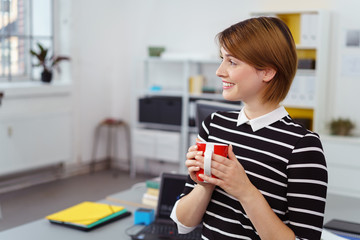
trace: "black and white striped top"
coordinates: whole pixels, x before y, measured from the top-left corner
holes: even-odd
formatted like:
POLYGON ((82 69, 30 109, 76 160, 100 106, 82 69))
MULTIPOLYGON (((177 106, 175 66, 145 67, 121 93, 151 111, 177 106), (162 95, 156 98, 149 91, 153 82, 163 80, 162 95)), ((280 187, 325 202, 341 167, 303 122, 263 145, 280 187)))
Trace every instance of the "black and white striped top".
MULTIPOLYGON (((232 145, 234 153, 244 168, 250 180, 263 195, 277 216, 294 231, 297 239, 320 239, 323 224, 327 187, 327 169, 321 143, 318 135, 304 128, 292 120, 283 107, 252 122, 246 121, 246 116, 241 111, 227 112, 217 112, 210 115, 203 123, 199 135, 201 140, 211 142, 218 142, 232 145)), ((238 200, 233 197, 217 186, 203 218, 203 231, 202 239, 260 239, 255 229, 238 200)), ((186 196, 193 188, 195 183, 189 177, 184 192, 186 196)))

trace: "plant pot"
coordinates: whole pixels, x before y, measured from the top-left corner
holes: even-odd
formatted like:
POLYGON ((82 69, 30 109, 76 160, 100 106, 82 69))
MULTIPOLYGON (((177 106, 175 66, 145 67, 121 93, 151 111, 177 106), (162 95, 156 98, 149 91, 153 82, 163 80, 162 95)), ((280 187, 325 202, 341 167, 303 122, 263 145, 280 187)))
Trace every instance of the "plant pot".
POLYGON ((41 81, 45 83, 50 83, 52 80, 52 72, 50 71, 44 70, 41 74, 41 81))
POLYGON ((339 128, 335 129, 332 131, 333 135, 345 136, 349 136, 350 134, 351 129, 347 127, 337 127, 339 128))

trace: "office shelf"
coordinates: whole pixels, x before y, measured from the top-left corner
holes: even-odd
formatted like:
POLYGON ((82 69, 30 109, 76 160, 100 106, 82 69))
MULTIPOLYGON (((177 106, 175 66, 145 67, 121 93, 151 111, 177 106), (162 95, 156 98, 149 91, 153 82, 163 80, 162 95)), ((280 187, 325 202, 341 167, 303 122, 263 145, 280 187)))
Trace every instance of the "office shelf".
MULTIPOLYGON (((189 92, 189 80, 191 76, 202 75, 207 79, 206 84, 214 89, 222 87, 221 82, 216 76, 215 72, 220 63, 220 59, 202 59, 148 57, 144 61, 144 76, 135 83, 136 88, 134 102, 138 111, 137 104, 140 98, 153 97, 176 97, 181 99, 181 125, 174 125, 158 123, 145 123, 139 121, 139 114, 137 111, 133 117, 133 127, 132 131, 133 135, 133 146, 140 144, 145 144, 144 141, 151 147, 146 149, 150 154, 138 153, 134 150, 133 161, 140 157, 146 160, 159 160, 163 162, 167 162, 174 163, 174 153, 180 168, 175 170, 182 172, 186 171, 184 163, 186 159, 186 151, 191 144, 189 140, 190 136, 194 139, 190 141, 195 141, 194 136, 197 132, 197 128, 189 125, 190 120, 194 115, 193 102, 199 99, 222 101, 223 99, 219 89, 213 93, 205 93, 197 94, 189 92), (172 151, 168 151, 169 155, 162 154, 158 155, 160 141, 165 136, 176 142, 171 145, 172 151)), ((133 176, 137 170, 133 170, 133 176)))

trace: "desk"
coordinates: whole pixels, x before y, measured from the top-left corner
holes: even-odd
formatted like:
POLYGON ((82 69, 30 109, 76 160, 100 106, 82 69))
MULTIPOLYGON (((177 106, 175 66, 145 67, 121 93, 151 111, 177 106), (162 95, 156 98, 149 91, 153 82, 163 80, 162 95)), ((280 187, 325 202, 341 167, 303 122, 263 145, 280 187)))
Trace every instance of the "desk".
MULTIPOLYGON (((22 239, 31 240, 83 240, 97 240, 101 239, 118 240, 127 240, 132 239, 124 231, 133 225, 134 221, 133 215, 128 217, 93 230, 89 232, 85 232, 61 226, 50 224, 48 220, 44 219, 37 220, 11 229, 0 232, 0 240, 18 240, 22 239)), ((131 189, 112 195, 112 197, 126 201, 137 203, 141 203, 141 199, 143 194, 146 190, 145 186, 131 189)), ((134 214, 135 210, 139 207, 133 205, 129 205, 117 203, 104 199, 98 202, 116 205, 122 205, 134 214)))
MULTIPOLYGON (((132 216, 109 224, 89 232, 84 232, 64 227, 51 224, 46 219, 42 219, 7 230, 0 232, 0 240, 16 240, 20 239, 41 240, 97 240, 101 239, 118 240, 127 240, 131 239, 125 232, 129 227, 133 226, 134 219, 132 214, 132 216)), ((356 222, 360 223, 360 209, 359 207, 360 199, 330 194, 328 196, 325 215, 325 222, 326 222, 334 218, 356 222)), ((105 203, 124 206, 133 213, 139 206, 135 205, 141 203, 142 194, 146 191, 146 186, 140 186, 111 195, 107 198, 100 201, 105 203), (114 199, 123 200, 122 203, 113 201, 105 200, 107 199, 114 199), (129 202, 129 204, 124 204, 124 202, 129 202)))

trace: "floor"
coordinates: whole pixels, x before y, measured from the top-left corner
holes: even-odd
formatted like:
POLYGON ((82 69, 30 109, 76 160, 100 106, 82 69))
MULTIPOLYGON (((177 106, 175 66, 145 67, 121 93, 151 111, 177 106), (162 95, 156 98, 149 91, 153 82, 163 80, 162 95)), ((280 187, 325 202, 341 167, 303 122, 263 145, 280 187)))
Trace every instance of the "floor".
POLYGON ((112 170, 103 170, 92 174, 88 174, 54 181, 23 189, 6 193, 0 195, 0 209, 1 207, 0 231, 2 231, 19 225, 42 218, 50 214, 85 200, 92 201, 96 201, 102 199, 111 194, 127 189, 136 183, 145 181, 150 176, 138 176, 134 179, 130 178, 128 172, 118 172, 115 178, 112 170))

